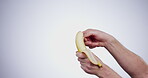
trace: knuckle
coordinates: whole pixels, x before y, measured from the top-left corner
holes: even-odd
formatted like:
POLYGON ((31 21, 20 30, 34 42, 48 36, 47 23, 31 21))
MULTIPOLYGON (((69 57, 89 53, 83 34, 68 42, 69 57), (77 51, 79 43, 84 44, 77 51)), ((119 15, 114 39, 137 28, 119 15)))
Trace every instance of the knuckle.
POLYGON ((87 31, 91 31, 95 29, 87 29, 87 31))
POLYGON ((82 61, 81 63, 80 61, 81 67, 83 65, 82 61))
POLYGON ((79 55, 80 54, 76 53, 76 56, 79 57, 79 55))
POLYGON ((83 70, 87 73, 89 74, 91 73, 87 70, 83 70))
POLYGON ((91 71, 87 69, 84 70, 84 71, 89 74, 91 74, 91 71))
POLYGON ((89 64, 90 64, 89 58, 88 60, 87 58, 85 62, 89 64))
POLYGON ((93 31, 93 29, 88 29, 84 32, 87 33, 89 33, 93 31))
POLYGON ((85 53, 83 51, 80 58, 85 59, 87 58, 85 53))
POLYGON ((76 59, 79 61, 80 61, 80 58, 76 59))
POLYGON ((84 60, 82 58, 78 58, 78 61, 81 62, 84 60))
POLYGON ((91 70, 92 68, 92 66, 88 65, 86 65, 87 69, 91 70))
POLYGON ((81 66, 81 67, 86 73, 91 74, 92 74, 92 71, 86 67, 85 66, 81 66))

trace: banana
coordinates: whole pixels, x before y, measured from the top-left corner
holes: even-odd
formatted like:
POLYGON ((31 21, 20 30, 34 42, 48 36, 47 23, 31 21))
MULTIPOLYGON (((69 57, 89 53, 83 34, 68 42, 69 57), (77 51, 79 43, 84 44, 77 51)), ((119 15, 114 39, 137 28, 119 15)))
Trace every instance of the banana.
POLYGON ((84 43, 84 39, 83 34, 80 30, 76 35, 76 39, 75 40, 76 46, 78 50, 78 52, 84 52, 90 61, 92 63, 99 66, 100 68, 102 66, 99 61, 99 59, 98 61, 96 57, 95 59, 95 57, 89 49, 87 49, 84 43))

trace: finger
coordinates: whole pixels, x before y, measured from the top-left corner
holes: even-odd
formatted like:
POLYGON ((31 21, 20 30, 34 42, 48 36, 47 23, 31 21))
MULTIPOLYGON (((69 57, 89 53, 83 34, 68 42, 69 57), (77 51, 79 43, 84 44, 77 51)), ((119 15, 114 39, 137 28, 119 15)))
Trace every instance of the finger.
POLYGON ((98 65, 95 65, 91 63, 81 63, 80 61, 81 66, 82 66, 89 70, 97 69, 98 70, 99 69, 98 65))
POLYGON ((89 69, 98 67, 99 66, 92 64, 89 60, 89 63, 83 62, 85 63, 81 62, 80 61, 81 66, 83 66, 89 69))
POLYGON ((90 48, 94 48, 98 46, 98 43, 96 42, 87 41, 88 42, 84 42, 86 43, 84 44, 90 48))
POLYGON ((92 53, 96 60, 100 62, 101 64, 105 64, 100 60, 102 59, 100 59, 93 53, 92 53))
POLYGON ((79 60, 81 65, 84 66, 89 67, 87 68, 93 67, 91 68, 95 67, 99 67, 88 60, 90 59, 82 59, 80 60, 79 60))
POLYGON ((91 41, 88 41, 84 42, 86 46, 92 45, 92 42, 91 41))
POLYGON ((81 66, 86 66, 88 64, 84 62, 85 63, 81 62, 80 61, 81 66))
POLYGON ((78 58, 78 61, 80 61, 80 63, 90 63, 90 60, 88 58, 82 59, 83 58, 78 58))
POLYGON ((84 54, 86 53, 81 52, 77 52, 76 55, 77 57, 83 59, 87 58, 88 57, 84 54))
POLYGON ((89 46, 90 49, 92 49, 96 47, 89 46))
POLYGON ((87 73, 91 74, 91 70, 87 69, 85 66, 81 66, 82 69, 87 73))
POLYGON ((87 38, 84 38, 84 42, 91 41, 87 38))
POLYGON ((83 35, 84 37, 88 37, 95 34, 94 33, 93 31, 95 30, 91 29, 88 29, 84 31, 83 30, 83 35))
POLYGON ((98 65, 95 65, 91 63, 80 63, 81 65, 82 66, 86 68, 91 70, 92 69, 99 69, 98 65))

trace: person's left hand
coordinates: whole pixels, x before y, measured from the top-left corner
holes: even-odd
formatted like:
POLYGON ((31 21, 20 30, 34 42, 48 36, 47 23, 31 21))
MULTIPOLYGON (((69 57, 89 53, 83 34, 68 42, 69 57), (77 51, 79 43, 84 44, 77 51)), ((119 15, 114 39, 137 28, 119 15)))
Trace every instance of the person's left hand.
POLYGON ((99 77, 108 78, 120 78, 120 76, 110 68, 101 61, 98 57, 93 54, 98 61, 100 61, 100 62, 102 65, 102 67, 100 67, 91 63, 85 54, 86 53, 80 52, 76 52, 76 55, 78 58, 79 63, 80 61, 81 67, 86 73, 95 75, 99 77))
MULTIPOLYGON (((81 67, 86 73, 87 73, 96 75, 99 69, 99 67, 98 66, 91 63, 85 54, 86 53, 77 52, 76 55, 78 58, 79 63, 80 61, 81 67)), ((102 62, 101 63, 102 65, 102 62)))

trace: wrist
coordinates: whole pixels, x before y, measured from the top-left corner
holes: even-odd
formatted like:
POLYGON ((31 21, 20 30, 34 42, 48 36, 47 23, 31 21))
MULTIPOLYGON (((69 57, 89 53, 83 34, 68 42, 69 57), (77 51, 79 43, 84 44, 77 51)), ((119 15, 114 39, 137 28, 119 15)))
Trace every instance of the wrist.
POLYGON ((105 42, 105 46, 104 47, 106 48, 111 46, 112 45, 116 44, 118 41, 113 37, 110 38, 105 42))
POLYGON ((121 78, 118 74, 106 65, 103 66, 103 67, 99 69, 99 73, 98 71, 96 75, 97 76, 100 78, 121 78))
POLYGON ((99 70, 101 71, 97 72, 97 74, 96 75, 101 78, 106 78, 109 74, 110 72, 106 66, 107 65, 103 65, 99 70))

